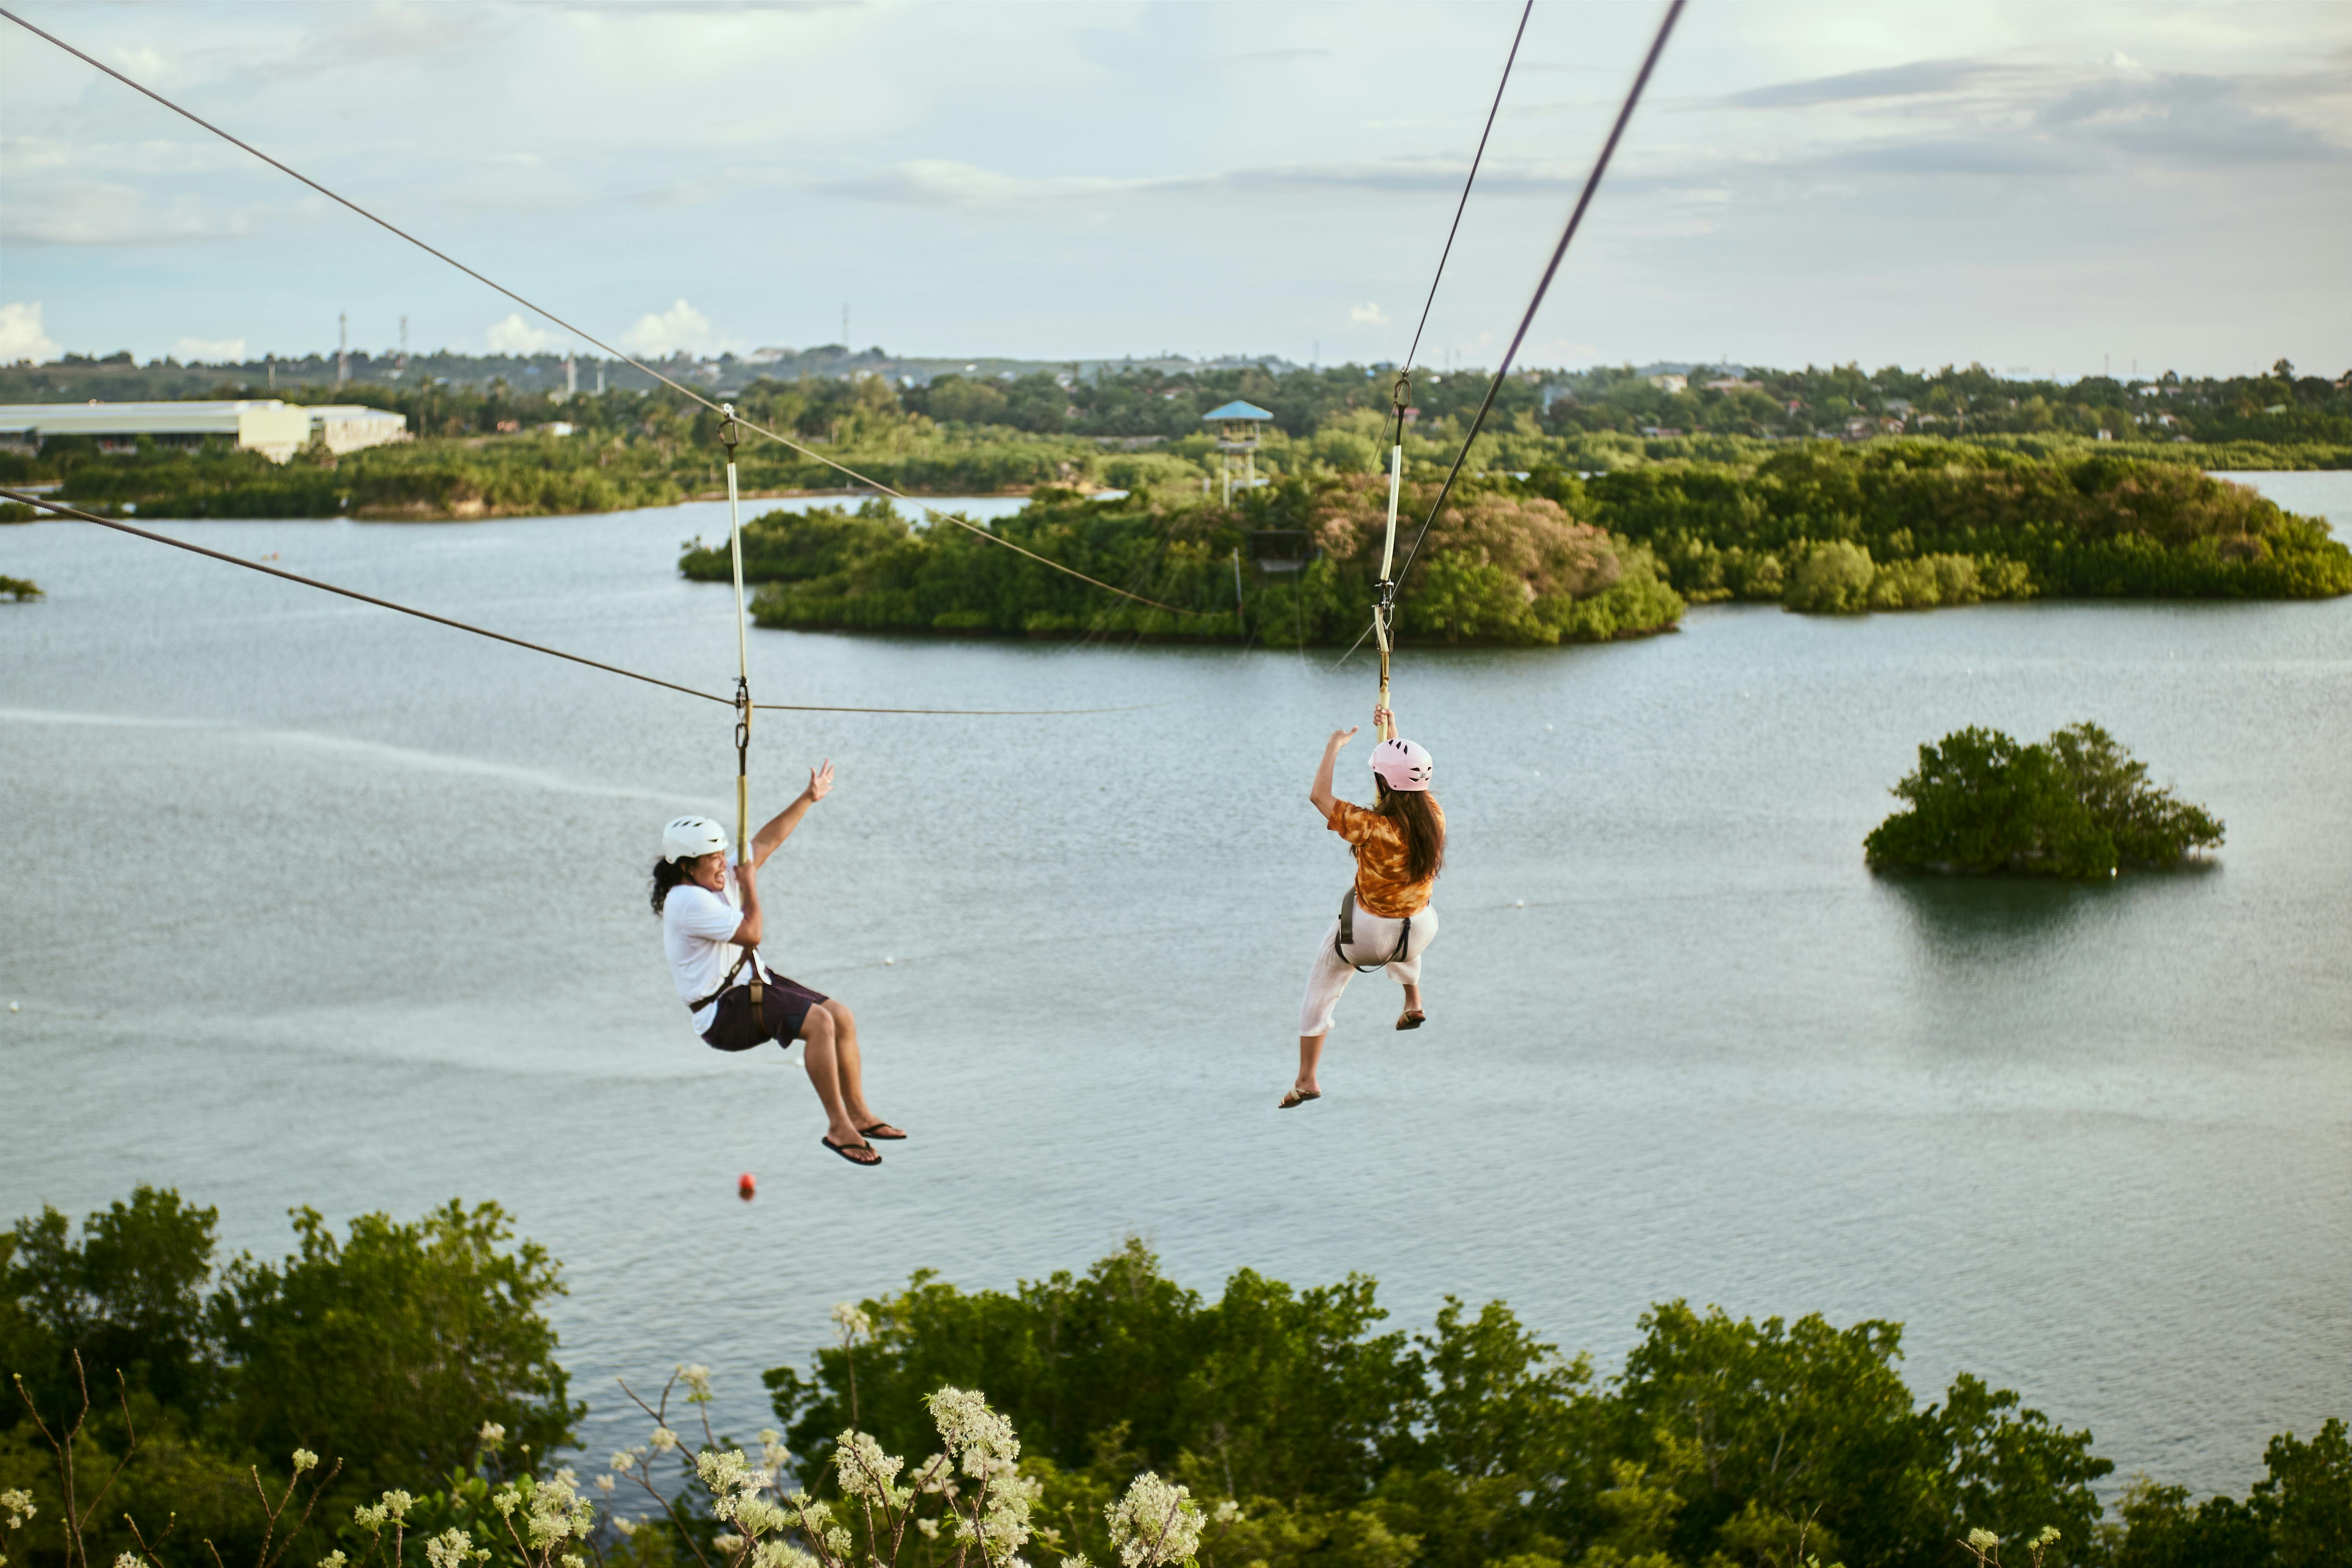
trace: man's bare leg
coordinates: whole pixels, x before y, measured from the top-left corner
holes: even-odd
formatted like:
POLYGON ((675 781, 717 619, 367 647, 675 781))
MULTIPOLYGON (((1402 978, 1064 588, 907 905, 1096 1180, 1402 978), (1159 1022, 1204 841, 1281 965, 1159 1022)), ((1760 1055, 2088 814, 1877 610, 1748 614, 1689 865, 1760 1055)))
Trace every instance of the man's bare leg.
MULTIPOLYGON (((811 1006, 798 1035, 805 1044, 804 1067, 827 1115, 827 1140, 838 1147, 852 1148, 865 1142, 844 1100, 835 1025, 832 1015, 822 1007, 811 1006)), ((873 1163, 874 1157, 858 1159, 858 1163, 873 1163)))
POLYGON ((863 1097, 862 1062, 854 1015, 846 1005, 835 999, 828 999, 817 1005, 831 1016, 835 1028, 835 1057, 845 1107, 855 1125, 861 1131, 874 1128, 880 1136, 900 1131, 876 1116, 863 1097))

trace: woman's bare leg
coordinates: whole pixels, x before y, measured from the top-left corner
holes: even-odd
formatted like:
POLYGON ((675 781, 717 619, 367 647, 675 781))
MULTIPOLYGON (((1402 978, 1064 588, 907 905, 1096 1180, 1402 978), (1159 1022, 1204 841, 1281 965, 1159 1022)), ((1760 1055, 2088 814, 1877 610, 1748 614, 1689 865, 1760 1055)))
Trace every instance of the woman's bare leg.
POLYGON ((1416 1012, 1423 1010, 1419 984, 1409 984, 1404 986, 1404 1007, 1407 1012, 1416 1012))
POLYGON ((1295 1089, 1304 1094, 1319 1094, 1317 1073, 1328 1034, 1299 1037, 1299 1070, 1294 1085, 1295 1089))
POLYGON ((854 1015, 846 1005, 834 998, 817 1005, 833 1019, 835 1058, 845 1108, 857 1129, 881 1126, 897 1132, 873 1112, 863 1096, 862 1062, 854 1015))
POLYGON ((803 1021, 798 1037, 805 1042, 804 1067, 827 1115, 827 1140, 845 1148, 864 1141, 844 1101, 834 1016, 822 1007, 812 1006, 803 1021))

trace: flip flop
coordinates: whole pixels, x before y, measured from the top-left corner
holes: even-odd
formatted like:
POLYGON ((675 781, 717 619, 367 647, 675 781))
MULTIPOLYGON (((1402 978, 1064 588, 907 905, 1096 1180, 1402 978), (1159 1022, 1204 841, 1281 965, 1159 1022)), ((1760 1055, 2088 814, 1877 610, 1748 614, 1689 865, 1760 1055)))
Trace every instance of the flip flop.
POLYGON ((1395 1025, 1395 1029, 1401 1031, 1419 1028, 1425 1020, 1426 1014, 1419 1010, 1410 1010, 1402 1014, 1395 1025))
POLYGON ((878 1120, 876 1123, 859 1129, 861 1136, 870 1140, 904 1141, 908 1133, 878 1120))
POLYGON ((862 1142, 850 1144, 837 1144, 828 1137, 821 1135, 821 1142, 827 1148, 835 1152, 846 1161, 861 1167, 877 1166, 881 1162, 881 1155, 872 1150, 870 1144, 862 1142), (860 1160, 852 1151, 863 1150, 875 1156, 870 1160, 860 1160))
POLYGON ((1309 1100, 1320 1099, 1319 1091, 1300 1091, 1295 1088, 1288 1091, 1278 1104, 1277 1109, 1292 1109, 1309 1100))

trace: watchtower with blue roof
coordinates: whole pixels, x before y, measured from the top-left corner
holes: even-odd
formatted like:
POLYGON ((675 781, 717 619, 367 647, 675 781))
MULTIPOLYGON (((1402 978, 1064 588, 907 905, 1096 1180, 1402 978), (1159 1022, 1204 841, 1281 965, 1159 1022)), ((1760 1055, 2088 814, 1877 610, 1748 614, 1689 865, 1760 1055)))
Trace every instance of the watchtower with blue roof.
POLYGON ((1261 482, 1255 472, 1254 455, 1257 447, 1262 427, 1275 418, 1271 412, 1238 398, 1204 415, 1202 423, 1217 426, 1217 448, 1223 456, 1223 504, 1230 507, 1234 485, 1233 457, 1239 455, 1244 461, 1243 489, 1253 489, 1261 482))

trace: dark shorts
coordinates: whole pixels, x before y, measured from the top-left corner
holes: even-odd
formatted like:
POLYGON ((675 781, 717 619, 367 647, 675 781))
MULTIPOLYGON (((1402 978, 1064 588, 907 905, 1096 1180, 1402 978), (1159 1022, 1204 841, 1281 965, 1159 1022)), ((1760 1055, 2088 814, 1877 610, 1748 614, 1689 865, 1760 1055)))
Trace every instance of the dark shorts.
POLYGON ((765 983, 758 1017, 754 1016, 748 985, 734 986, 720 996, 712 1026, 703 1035, 704 1041, 715 1048, 730 1051, 746 1050, 772 1039, 787 1046, 797 1037, 811 1007, 827 999, 824 995, 782 977, 774 977, 765 983))

